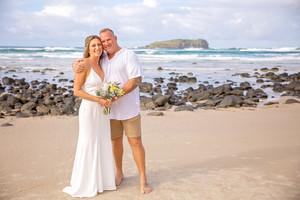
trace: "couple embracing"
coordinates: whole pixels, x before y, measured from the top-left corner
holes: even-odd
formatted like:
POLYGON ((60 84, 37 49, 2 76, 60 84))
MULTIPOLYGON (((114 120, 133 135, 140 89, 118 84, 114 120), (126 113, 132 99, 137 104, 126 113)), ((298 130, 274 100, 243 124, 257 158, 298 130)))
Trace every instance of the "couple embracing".
POLYGON ((141 120, 139 104, 139 86, 142 80, 142 71, 137 57, 135 53, 118 45, 117 38, 112 30, 107 28, 100 31, 100 37, 93 35, 86 38, 85 42, 84 59, 79 59, 73 63, 73 70, 75 71, 74 84, 74 95, 83 99, 79 111, 79 132, 78 141, 70 185, 62 190, 74 197, 91 197, 103 192, 105 190, 115 190, 116 186, 120 185, 124 177, 122 169, 123 147, 123 132, 124 132, 131 147, 134 159, 138 167, 140 178, 140 187, 141 193, 146 194, 152 190, 147 183, 145 164, 145 152, 141 138, 141 120), (123 96, 113 99, 112 101, 96 96, 95 92, 101 83, 110 82, 119 82, 121 87, 124 92, 123 96), (111 107, 110 115, 104 115, 102 110, 106 107, 111 107), (114 169, 115 162, 116 172, 114 169))

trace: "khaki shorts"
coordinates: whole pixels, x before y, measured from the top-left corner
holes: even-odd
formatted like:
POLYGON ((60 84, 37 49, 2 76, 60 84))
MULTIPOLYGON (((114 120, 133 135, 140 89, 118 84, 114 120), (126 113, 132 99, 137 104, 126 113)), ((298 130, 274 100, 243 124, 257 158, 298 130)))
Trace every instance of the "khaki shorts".
POLYGON ((132 118, 125 120, 118 120, 112 119, 110 120, 111 130, 111 139, 115 139, 123 135, 124 129, 125 131, 125 135, 128 137, 132 138, 136 138, 141 137, 141 116, 139 113, 138 115, 132 118))

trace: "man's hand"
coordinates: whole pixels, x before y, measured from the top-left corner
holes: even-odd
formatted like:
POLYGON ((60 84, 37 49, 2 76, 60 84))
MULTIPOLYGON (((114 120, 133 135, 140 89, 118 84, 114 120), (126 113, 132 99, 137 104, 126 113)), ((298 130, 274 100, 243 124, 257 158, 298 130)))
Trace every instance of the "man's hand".
POLYGON ((74 72, 79 73, 83 72, 85 70, 85 66, 81 63, 85 60, 83 59, 77 59, 74 63, 73 61, 72 68, 74 72))

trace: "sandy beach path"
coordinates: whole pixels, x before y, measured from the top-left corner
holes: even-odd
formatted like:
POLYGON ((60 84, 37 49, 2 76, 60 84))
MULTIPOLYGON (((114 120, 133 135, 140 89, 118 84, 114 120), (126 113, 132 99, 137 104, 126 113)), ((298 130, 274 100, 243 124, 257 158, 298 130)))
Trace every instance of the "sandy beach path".
MULTIPOLYGON (((148 195, 139 194, 138 183, 138 172, 129 147, 125 140, 124 165, 124 172, 126 177, 116 191, 106 191, 91 199, 113 200, 124 199, 133 200, 137 199, 166 200, 180 199, 227 200, 272 200, 276 199, 285 200, 295 200, 300 199, 300 103, 290 105, 278 105, 254 109, 200 110, 193 112, 164 112, 165 116, 158 117, 148 116, 146 111, 142 112, 143 143, 146 149, 148 180, 154 190, 148 195)), ((69 117, 65 116, 55 117, 48 117, 20 118, 10 118, 0 119, 0 124, 10 123, 14 126, 0 127, 0 199, 20 199, 25 200, 30 199, 57 200, 75 199, 62 192, 63 188, 69 184, 77 140, 78 132, 78 117, 69 117)))

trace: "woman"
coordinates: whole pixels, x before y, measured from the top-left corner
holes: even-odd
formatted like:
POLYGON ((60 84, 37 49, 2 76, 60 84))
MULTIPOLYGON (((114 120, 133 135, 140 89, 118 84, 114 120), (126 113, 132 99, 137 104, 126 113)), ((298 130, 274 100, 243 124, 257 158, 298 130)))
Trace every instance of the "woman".
POLYGON ((114 168, 111 144, 110 127, 109 116, 102 113, 105 106, 110 107, 112 102, 96 96, 95 92, 104 81, 105 77, 102 69, 99 63, 99 60, 103 52, 102 45, 98 36, 93 35, 87 37, 85 41, 85 45, 83 65, 85 66, 85 71, 79 73, 75 73, 74 82, 74 95, 83 99, 79 111, 79 134, 71 181, 71 186, 66 187, 63 191, 74 197, 91 197, 103 192, 103 190, 114 190, 116 189, 114 177, 114 168))

